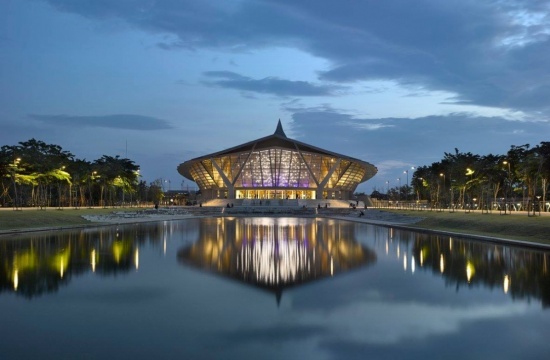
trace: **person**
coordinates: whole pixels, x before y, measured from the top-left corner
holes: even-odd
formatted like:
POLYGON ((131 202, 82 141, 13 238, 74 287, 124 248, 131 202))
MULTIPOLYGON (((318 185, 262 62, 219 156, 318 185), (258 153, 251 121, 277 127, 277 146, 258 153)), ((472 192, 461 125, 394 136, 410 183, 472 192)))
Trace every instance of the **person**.
POLYGON ((156 211, 157 209, 158 211, 158 206, 159 208, 158 203, 155 203, 154 207, 156 211))
POLYGON ((360 217, 364 216, 364 213, 361 209, 359 216, 360 217))

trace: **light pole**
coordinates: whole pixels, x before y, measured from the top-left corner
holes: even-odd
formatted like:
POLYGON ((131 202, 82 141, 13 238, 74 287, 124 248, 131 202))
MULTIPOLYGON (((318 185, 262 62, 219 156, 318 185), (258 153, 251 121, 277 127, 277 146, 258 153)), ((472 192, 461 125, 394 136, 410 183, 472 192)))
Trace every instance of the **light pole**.
POLYGON ((507 165, 507 179, 505 195, 504 213, 506 216, 507 212, 507 208, 508 198, 509 189, 511 181, 510 177, 511 171, 510 166, 510 162, 505 160, 502 164, 507 165))
POLYGON ((408 200, 408 198, 409 190, 408 192, 409 182, 408 176, 409 174, 409 170, 404 170, 406 171, 402 172, 406 174, 406 200, 408 200))
POLYGON ((89 193, 89 208, 92 208, 93 206, 93 199, 92 188, 91 184, 93 183, 94 179, 94 177, 97 173, 97 171, 93 171, 88 181, 89 193))
POLYGON ((14 187, 14 210, 18 210, 18 204, 17 185, 17 179, 16 174, 17 176, 18 165, 21 160, 21 158, 16 158, 11 166, 11 174, 14 187))
POLYGON ((389 187, 390 181, 386 181, 387 189, 386 195, 387 197, 387 206, 389 209, 389 199, 390 201, 389 192, 389 187))
POLYGON ((400 201, 400 197, 401 185, 401 179, 399 178, 397 178, 398 184, 398 201, 400 201))
MULTIPOLYGON (((440 177, 443 177, 443 193, 445 193, 445 183, 446 177, 444 173, 440 173, 440 175, 439 173, 440 177)), ((439 193, 438 196, 439 198, 439 193)))
MULTIPOLYGON (((473 175, 475 171, 469 168, 467 168, 466 171, 466 176, 470 176, 470 193, 469 198, 470 202, 470 206, 468 210, 469 213, 471 209, 472 193, 473 182, 472 184, 473 179, 473 175)), ((465 213, 466 211, 466 205, 465 207, 465 213)))

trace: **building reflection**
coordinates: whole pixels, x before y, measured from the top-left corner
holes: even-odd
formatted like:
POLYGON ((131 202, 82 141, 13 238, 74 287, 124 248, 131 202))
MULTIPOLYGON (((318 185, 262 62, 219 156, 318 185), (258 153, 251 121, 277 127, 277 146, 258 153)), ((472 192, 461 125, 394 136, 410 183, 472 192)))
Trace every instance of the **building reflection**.
POLYGON ((311 221, 307 219, 291 218, 219 218, 212 222, 205 222, 200 228, 199 241, 188 247, 181 249, 177 255, 181 263, 220 274, 246 283, 273 291, 279 296, 285 288, 336 275, 340 273, 376 262, 376 255, 374 251, 358 243, 355 238, 355 228, 347 223, 328 221, 311 221))
POLYGON ((86 274, 103 277, 118 276, 138 271, 146 265, 144 254, 152 250, 171 261, 170 254, 183 244, 190 244, 177 252, 180 263, 207 270, 235 280, 274 291, 328 277, 380 261, 385 256, 405 272, 417 275, 422 272, 430 272, 443 278, 446 286, 455 287, 457 291, 480 287, 496 290, 513 299, 540 299, 544 307, 550 306, 550 252, 485 242, 476 242, 445 236, 412 232, 325 219, 275 218, 209 218, 173 222, 153 223, 62 232, 41 233, 0 240, 0 294, 9 293, 29 298, 55 292, 86 274))

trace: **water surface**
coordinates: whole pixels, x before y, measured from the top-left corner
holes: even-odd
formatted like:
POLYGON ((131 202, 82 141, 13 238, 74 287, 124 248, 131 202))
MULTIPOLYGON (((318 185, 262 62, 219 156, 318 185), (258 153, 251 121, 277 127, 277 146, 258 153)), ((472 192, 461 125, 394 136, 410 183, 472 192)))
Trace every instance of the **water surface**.
POLYGON ((36 234, 0 242, 0 358, 91 358, 283 359, 307 358, 324 359, 412 359, 425 358, 488 359, 543 359, 549 354, 550 298, 549 252, 397 230, 344 221, 291 218, 211 218, 110 227, 88 230, 36 234))

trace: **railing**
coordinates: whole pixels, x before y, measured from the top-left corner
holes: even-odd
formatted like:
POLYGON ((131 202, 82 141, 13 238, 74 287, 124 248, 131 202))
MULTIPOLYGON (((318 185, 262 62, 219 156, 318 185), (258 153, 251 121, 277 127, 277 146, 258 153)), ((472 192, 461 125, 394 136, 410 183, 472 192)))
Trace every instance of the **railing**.
POLYGON ((507 201, 501 200, 480 203, 479 201, 474 201, 462 203, 434 202, 430 202, 426 200, 408 201, 399 201, 372 199, 373 204, 375 208, 384 208, 410 210, 442 211, 447 210, 452 212, 462 210, 466 211, 475 210, 481 210, 489 212, 494 211, 518 212, 522 211, 537 212, 550 212, 550 200, 544 203, 541 201, 524 200, 520 201, 512 200, 507 201))

